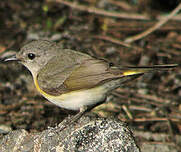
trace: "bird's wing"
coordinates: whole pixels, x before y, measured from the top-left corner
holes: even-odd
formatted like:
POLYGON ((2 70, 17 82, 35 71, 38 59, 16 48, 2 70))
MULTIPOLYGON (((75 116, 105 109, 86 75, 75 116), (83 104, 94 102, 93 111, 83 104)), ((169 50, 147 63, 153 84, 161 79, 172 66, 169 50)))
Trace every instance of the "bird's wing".
POLYGON ((72 73, 67 78, 64 82, 64 84, 68 89, 73 90, 77 90, 95 87, 96 85, 110 81, 116 79, 121 79, 123 80, 119 82, 121 83, 126 82, 135 78, 142 75, 142 74, 152 72, 154 71, 167 70, 176 66, 177 65, 158 65, 147 67, 124 67, 120 68, 112 66, 107 62, 103 60, 94 59, 90 59, 83 62, 79 67, 74 69, 72 73))
MULTIPOLYGON (((66 68, 62 68, 61 65, 49 63, 46 67, 40 71, 37 77, 37 81, 39 85, 40 88, 45 92, 52 95, 59 95, 66 92, 77 90, 86 89, 94 87, 106 81, 110 81, 110 80, 119 78, 119 77, 123 76, 118 68, 116 69, 111 70, 109 63, 103 60, 93 59, 95 58, 90 58, 82 61, 82 63, 76 63, 68 65, 66 65, 66 68)), ((55 61, 51 61, 56 63, 58 63, 55 61)))
MULTIPOLYGON (((37 79, 38 80, 36 80, 40 88, 40 89, 49 94, 56 95, 56 94, 66 92, 67 90, 64 86, 63 84, 64 82, 74 69, 78 68, 80 66, 78 62, 74 61, 71 60, 71 56, 70 58, 70 61, 67 62, 65 60, 67 59, 63 58, 59 57, 61 56, 57 56, 53 58, 38 72, 37 79), (64 63, 66 62, 66 64, 64 63), (65 64, 62 64, 63 63, 65 64)), ((68 58, 67 60, 69 60, 68 58)))
POLYGON ((59 64, 59 62, 61 63, 60 59, 57 57, 58 58, 54 59, 48 63, 45 68, 40 71, 38 76, 37 77, 37 81, 41 89, 45 92, 49 94, 58 96, 59 95, 70 91, 81 90, 95 87, 96 86, 112 80, 117 79, 122 77, 122 81, 120 82, 125 82, 129 80, 131 80, 141 75, 146 72, 152 72, 152 71, 165 69, 172 68, 175 66, 173 65, 155 66, 149 67, 129 67, 119 68, 111 66, 110 65, 109 63, 104 60, 102 60, 91 58, 84 58, 81 62, 66 62, 66 64, 59 64))
POLYGON ((90 60, 86 60, 79 66, 81 67, 76 68, 64 82, 64 85, 68 87, 71 90, 77 90, 90 88, 94 87, 99 84, 103 83, 108 80, 109 81, 112 79, 117 79, 117 78, 122 76, 120 71, 119 69, 112 71, 110 69, 109 63, 103 60, 93 59, 88 59, 90 60))

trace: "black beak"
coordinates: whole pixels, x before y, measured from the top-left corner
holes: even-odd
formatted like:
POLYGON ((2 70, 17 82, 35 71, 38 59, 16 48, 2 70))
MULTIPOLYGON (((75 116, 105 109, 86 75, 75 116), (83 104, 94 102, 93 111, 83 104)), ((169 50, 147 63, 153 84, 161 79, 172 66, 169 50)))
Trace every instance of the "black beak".
POLYGON ((10 61, 19 61, 19 59, 15 57, 17 56, 14 54, 10 56, 7 56, 2 59, 1 60, 5 62, 10 61))

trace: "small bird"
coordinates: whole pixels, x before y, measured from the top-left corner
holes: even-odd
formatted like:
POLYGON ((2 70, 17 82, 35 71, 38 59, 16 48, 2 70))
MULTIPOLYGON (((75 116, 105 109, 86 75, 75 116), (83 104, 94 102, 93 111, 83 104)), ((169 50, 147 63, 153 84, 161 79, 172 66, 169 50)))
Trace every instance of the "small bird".
POLYGON ((145 73, 161 70, 167 70, 173 68, 177 66, 177 64, 160 65, 156 65, 149 67, 118 67, 114 66, 110 63, 102 59, 97 59, 93 57, 83 53, 69 49, 63 49, 58 45, 54 42, 49 41, 45 40, 37 40, 29 43, 22 47, 20 51, 14 55, 5 58, 4 61, 17 61, 27 67, 31 73, 33 77, 34 83, 38 91, 42 95, 51 102, 58 106, 66 109, 75 110, 80 110, 73 118, 71 122, 73 122, 80 118, 84 113, 90 110, 96 106, 102 103, 106 100, 107 95, 113 90, 119 87, 123 84, 134 79, 139 77, 145 73))

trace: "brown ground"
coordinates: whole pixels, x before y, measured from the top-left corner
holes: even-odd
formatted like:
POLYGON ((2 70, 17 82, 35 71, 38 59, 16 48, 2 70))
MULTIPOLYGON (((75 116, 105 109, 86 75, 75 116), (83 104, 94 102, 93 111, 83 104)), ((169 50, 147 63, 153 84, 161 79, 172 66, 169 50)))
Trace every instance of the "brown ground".
MULTIPOLYGON (((0 26, 0 53, 2 54, 9 50, 18 50, 26 42, 33 39, 47 39, 62 43, 64 47, 83 51, 100 58, 105 58, 115 64, 128 65, 147 65, 160 64, 181 63, 181 16, 178 20, 173 19, 153 33, 146 37, 131 44, 132 48, 124 47, 120 41, 124 41, 128 37, 140 33, 156 23, 159 15, 168 13, 176 7, 179 2, 170 0, 168 4, 163 4, 162 0, 158 1, 148 1, 145 3, 141 0, 135 4, 131 0, 127 1, 122 1, 110 0, 106 2, 102 0, 97 1, 87 0, 83 2, 77 3, 88 7, 95 7, 106 11, 119 13, 124 12, 127 14, 134 13, 139 13, 143 16, 148 16, 149 20, 125 18, 109 17, 106 15, 99 15, 95 13, 90 13, 69 7, 59 3, 51 2, 44 0, 38 0, 34 2, 18 0, 15 1, 8 0, 0 2, 0 13, 1 17, 0 26)), ((123 87, 113 92, 108 98, 108 102, 93 110, 102 117, 108 117, 113 116, 128 123, 135 132, 139 131, 148 132, 152 135, 152 139, 139 135, 137 136, 137 140, 141 142, 163 142, 154 140, 154 135, 163 134, 168 137, 165 142, 173 145, 179 149, 179 145, 175 137, 181 133, 181 72, 179 67, 172 71, 149 74, 131 83, 127 84, 123 87)), ((10 127, 13 130, 23 128, 32 132, 36 132, 44 130, 49 126, 54 126, 62 121, 68 112, 48 102, 37 93, 32 83, 30 73, 23 67, 14 63, 7 63, 9 64, 0 63, 0 126, 10 127)))

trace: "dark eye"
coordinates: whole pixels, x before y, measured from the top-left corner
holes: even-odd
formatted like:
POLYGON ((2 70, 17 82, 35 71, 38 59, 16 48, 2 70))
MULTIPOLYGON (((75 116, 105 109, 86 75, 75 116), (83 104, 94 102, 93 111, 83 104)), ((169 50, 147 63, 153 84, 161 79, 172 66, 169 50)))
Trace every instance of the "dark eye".
POLYGON ((109 66, 113 66, 115 65, 111 62, 110 61, 109 66))
POLYGON ((31 53, 29 53, 28 56, 29 59, 32 60, 35 58, 35 54, 31 53))

